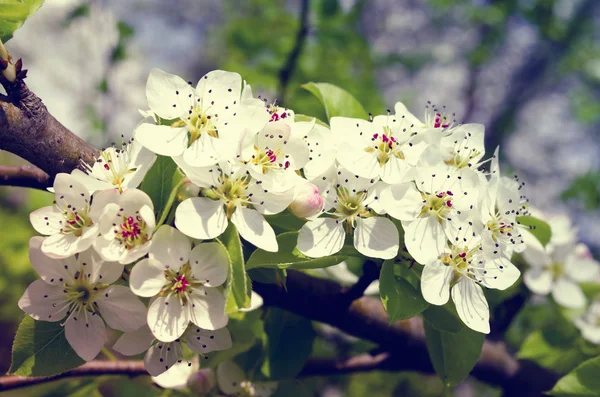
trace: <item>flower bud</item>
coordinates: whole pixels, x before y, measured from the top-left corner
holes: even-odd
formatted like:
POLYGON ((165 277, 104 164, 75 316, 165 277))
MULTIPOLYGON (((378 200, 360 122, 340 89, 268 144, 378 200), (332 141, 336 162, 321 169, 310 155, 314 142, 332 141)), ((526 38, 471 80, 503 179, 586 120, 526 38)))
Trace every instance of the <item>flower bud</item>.
POLYGON ((319 214, 323 208, 324 204, 323 198, 321 196, 317 187, 310 183, 306 183, 306 184, 296 187, 294 200, 289 207, 290 211, 296 216, 300 218, 308 218, 319 214))
POLYGON ((196 185, 191 182, 187 177, 183 183, 179 188, 177 194, 178 201, 182 201, 188 198, 198 197, 200 192, 200 188, 196 185))
POLYGON ((216 380, 215 375, 212 369, 201 369, 192 373, 188 379, 188 386, 195 395, 205 395, 209 393, 216 385, 216 380))

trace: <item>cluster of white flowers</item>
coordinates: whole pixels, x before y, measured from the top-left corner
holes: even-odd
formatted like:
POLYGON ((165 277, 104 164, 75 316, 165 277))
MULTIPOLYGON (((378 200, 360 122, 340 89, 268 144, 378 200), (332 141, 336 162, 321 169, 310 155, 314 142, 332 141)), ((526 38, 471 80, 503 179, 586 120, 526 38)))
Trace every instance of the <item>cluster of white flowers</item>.
POLYGON ((580 284, 585 282, 596 283, 600 280, 600 263, 594 260, 587 246, 578 242, 577 231, 573 226, 570 219, 566 214, 550 215, 545 215, 538 211, 534 211, 538 218, 546 220, 551 229, 552 233, 549 243, 545 246, 529 233, 523 234, 526 246, 523 257, 529 267, 524 274, 524 283, 532 293, 542 296, 550 295, 555 303, 565 308, 584 312, 580 316, 574 317, 574 323, 580 330, 585 339, 595 344, 600 344, 600 300, 589 302, 584 294, 580 284))
POLYGON ((422 122, 398 102, 393 113, 362 119, 332 117, 331 129, 316 120, 296 121, 294 111, 253 98, 250 86, 236 73, 215 70, 202 77, 196 87, 177 76, 155 69, 149 76, 146 89, 149 108, 130 142, 102 150, 94 165, 55 177, 55 205, 31 213, 31 224, 46 238, 34 237, 30 243, 31 262, 42 278, 29 287, 18 304, 27 314, 41 321, 62 321, 68 342, 84 360, 94 359, 106 342, 105 324, 125 333, 113 348, 124 354, 139 354, 147 350, 145 362, 150 375, 157 376, 179 362, 187 361, 185 350, 202 354, 231 347, 223 287, 229 275, 230 257, 218 238, 229 228, 237 231, 243 240, 265 251, 278 252, 275 231, 265 217, 288 210, 306 222, 299 232, 297 250, 310 258, 334 255, 347 244, 366 257, 385 260, 403 257, 402 246, 423 268, 421 280, 422 295, 432 304, 443 305, 452 297, 461 320, 473 330, 489 333, 489 309, 481 287, 504 289, 515 283, 520 273, 510 261, 511 254, 525 248, 516 219, 524 210, 519 182, 500 177, 496 154, 491 159, 491 165, 484 171, 484 127, 477 124, 458 124, 430 105, 422 122), (158 156, 170 156, 193 187, 175 209, 173 225, 156 223, 154 203, 146 193, 137 189, 158 156))

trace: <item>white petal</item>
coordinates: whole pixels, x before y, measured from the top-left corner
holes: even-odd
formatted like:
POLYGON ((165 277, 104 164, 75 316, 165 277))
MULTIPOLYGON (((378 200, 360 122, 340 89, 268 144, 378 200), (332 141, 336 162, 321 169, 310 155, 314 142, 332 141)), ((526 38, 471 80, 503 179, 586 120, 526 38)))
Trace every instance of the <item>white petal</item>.
POLYGON ((142 302, 134 295, 130 289, 124 286, 112 285, 101 292, 96 300, 102 317, 111 328, 126 332, 136 331, 146 323, 146 308, 142 302))
POLYGON ((180 77, 155 68, 150 71, 146 86, 146 95, 150 109, 160 117, 169 120, 178 118, 188 111, 193 102, 193 98, 189 98, 194 90, 180 77))
POLYGON ((481 288, 478 284, 466 277, 462 277, 455 286, 451 289, 452 298, 455 304, 459 316, 464 323, 470 328, 478 332, 486 334, 490 333, 489 318, 489 307, 485 297, 481 288))
POLYGON ((239 74, 231 72, 219 70, 215 70, 208 73, 200 79, 196 87, 196 94, 201 97, 205 108, 209 106, 212 112, 223 116, 228 114, 226 107, 234 107, 234 101, 239 102, 242 88, 242 79, 239 74))
POLYGON ((45 235, 51 235, 59 233, 62 227, 60 222, 65 220, 62 214, 55 206, 46 206, 34 211, 30 215, 30 221, 34 229, 39 233, 45 235))
POLYGON ((152 381, 164 389, 183 390, 188 387, 188 379, 197 369, 192 366, 187 362, 175 362, 168 370, 157 376, 152 377, 152 381))
POLYGON ((159 262, 149 258, 140 261, 132 268, 129 280, 129 285, 131 289, 136 295, 144 297, 151 297, 157 295, 165 284, 165 266, 159 262))
POLYGON ((342 225, 331 218, 320 218, 313 221, 307 222, 301 229, 299 234, 297 247, 299 251, 308 256, 313 257, 322 257, 332 255, 340 251, 344 245, 345 233, 342 225))
POLYGON ((431 304, 440 305, 444 305, 449 300, 450 284, 454 273, 452 267, 446 265, 439 260, 434 260, 424 266, 421 278, 421 289, 424 299, 431 304))
POLYGON ((156 339, 146 324, 133 332, 127 332, 122 335, 113 346, 113 350, 114 350, 126 356, 131 356, 143 353, 150 348, 151 344, 156 339))
POLYGON ((209 239, 216 238, 224 232, 228 224, 227 218, 222 201, 199 197, 187 199, 180 203, 176 210, 175 219, 175 224, 178 229, 189 237, 200 239, 209 239))
POLYGON ((129 189, 124 192, 121 195, 118 203, 122 210, 122 214, 133 216, 137 210, 138 211, 145 206, 147 206, 153 209, 153 204, 151 199, 146 193, 141 190, 135 189, 129 189))
POLYGON ((184 335, 183 339, 191 350, 195 352, 205 354, 214 351, 220 351, 230 349, 232 346, 232 341, 231 336, 227 328, 223 328, 211 331, 195 327, 190 327, 184 335))
POLYGON ((379 200, 385 211, 398 220, 406 221, 410 221, 414 219, 418 216, 421 209, 423 200, 419 191, 415 188, 413 182, 394 185, 382 191, 379 200))
POLYGON ((261 307, 262 307, 264 302, 262 297, 256 293, 257 292, 252 291, 251 296, 251 300, 250 307, 246 308, 239 309, 238 311, 243 312, 247 312, 255 310, 261 307))
POLYGON ((257 247, 267 251, 274 252, 278 252, 278 245, 275 234, 272 228, 261 214, 255 210, 243 207, 238 207, 230 219, 237 228, 240 236, 257 247))
POLYGON ((156 344, 149 348, 145 356, 144 361, 145 368, 151 376, 157 376, 163 373, 173 366, 180 358, 179 352, 182 350, 176 343, 164 343, 159 341, 156 344))
POLYGON ((395 156, 391 156, 385 164, 381 170, 381 179, 385 182, 391 184, 399 183, 403 181, 405 176, 411 167, 406 161, 395 156))
POLYGON ((42 252, 41 247, 45 239, 38 236, 33 236, 29 242, 29 255, 30 261, 33 267, 44 281, 50 284, 61 284, 66 280, 70 280, 77 270, 74 265, 70 270, 68 267, 66 270, 64 266, 69 264, 68 262, 74 263, 74 261, 69 261, 58 259, 53 259, 42 252))
POLYGON ((561 306, 572 309, 579 309, 585 307, 586 303, 586 299, 580 286, 574 282, 564 277, 560 277, 555 282, 552 288, 552 297, 561 306))
POLYGON ((399 246, 399 236, 397 228, 391 220, 381 217, 372 217, 364 219, 361 218, 357 220, 357 226, 354 232, 354 245, 359 252, 367 257, 387 259, 392 259, 397 255, 399 246))
POLYGON ((88 189, 91 194, 95 192, 114 188, 114 187, 111 183, 98 179, 94 176, 88 174, 84 172, 79 169, 76 169, 71 172, 71 174, 74 178, 81 183, 88 189))
POLYGON ((155 233, 152 238, 152 245, 149 251, 149 257, 154 260, 158 261, 166 267, 176 271, 184 264, 188 262, 191 249, 191 243, 187 237, 180 231, 168 225, 162 225, 155 233))
POLYGON ((80 182, 70 174, 60 173, 55 177, 54 186, 56 203, 57 207, 65 210, 68 208, 72 210, 75 209, 81 212, 86 212, 90 201, 90 194, 88 189, 80 182))
POLYGON ((514 284, 518 279, 520 275, 519 269, 504 257, 498 256, 498 257, 490 259, 485 262, 485 273, 482 278, 485 286, 501 290, 505 290, 514 284))
MULTIPOLYGON (((84 239, 83 236, 79 237, 71 233, 67 234, 57 234, 47 237, 42 244, 42 251, 48 255, 57 258, 65 258, 86 250, 92 245, 95 237, 84 239)), ((97 235, 98 231, 98 226, 93 224, 89 229, 97 235)))
POLYGON ((214 165, 221 159, 235 156, 235 151, 231 149, 231 145, 227 144, 222 140, 218 139, 206 134, 202 134, 199 139, 195 140, 183 153, 183 159, 190 167, 205 167, 214 165))
POLYGON ((240 384, 248 378, 240 367, 232 361, 225 361, 217 366, 216 373, 218 388, 227 395, 235 395, 243 391, 240 384))
POLYGON ((350 146, 340 147, 337 155, 337 159, 340 165, 342 166, 352 173, 364 178, 375 178, 379 177, 381 170, 376 153, 369 153, 360 149, 354 149, 350 146))
POLYGON ((175 293, 169 297, 159 297, 152 302, 148 309, 147 319, 149 327, 156 338, 161 341, 167 342, 171 342, 177 339, 183 334, 189 323, 188 309, 180 303, 179 298, 175 293))
POLYGON ((411 255, 418 263, 425 264, 437 259, 444 250, 446 246, 446 237, 443 230, 436 217, 431 216, 417 218, 409 224, 402 223, 405 233, 404 239, 406 247, 411 255))
POLYGON ((93 194, 92 199, 92 203, 89 214, 90 218, 95 222, 99 222, 102 215, 106 207, 111 203, 116 203, 120 200, 120 195, 119 191, 111 186, 109 189, 97 191, 93 194))
POLYGON ((578 282, 583 282, 595 280, 600 272, 600 264, 596 261, 592 259, 581 258, 574 255, 568 257, 564 265, 565 270, 569 275, 572 279, 578 282))
POLYGON ((575 318, 574 323, 580 330, 583 338, 595 344, 600 344, 600 326, 593 324, 588 323, 584 321, 580 318, 575 318))
POLYGON ((160 125, 156 125, 148 123, 141 123, 136 129, 134 133, 135 139, 149 150, 157 154, 165 156, 179 156, 184 152, 188 145, 187 127, 175 127, 160 125))
POLYGON ((99 354, 105 343, 107 338, 104 322, 98 315, 82 311, 76 316, 72 316, 67 322, 65 326, 65 335, 67 340, 71 346, 80 357, 86 361, 91 361, 99 354))
POLYGON ((20 299, 18 303, 19 308, 36 320, 54 322, 62 320, 65 316, 69 306, 65 303, 66 297, 61 286, 52 286, 41 280, 36 280, 28 287, 20 299))
POLYGON ((228 317, 225 313, 225 298, 222 292, 215 288, 203 287, 205 288, 194 288, 193 293, 189 296, 190 301, 187 307, 189 311, 189 320, 199 327, 209 330, 213 330, 222 328, 226 326, 228 322, 228 317))
POLYGON ((106 261, 113 262, 118 262, 121 258, 125 252, 125 247, 116 239, 109 239, 102 237, 98 237, 94 243, 94 248, 99 255, 106 261))
POLYGON ((81 271, 86 273, 90 283, 100 282, 106 284, 111 284, 120 278, 123 272, 123 265, 115 262, 105 262, 95 250, 91 248, 86 251, 79 254, 77 261, 78 266, 81 271))
POLYGON ((222 244, 215 242, 198 244, 192 251, 189 258, 192 274, 194 278, 202 282, 209 287, 216 287, 221 285, 227 280, 229 265, 229 257, 227 252, 222 244))
POLYGON ((553 276, 551 272, 543 268, 538 268, 532 267, 525 272, 523 281, 530 290, 536 294, 541 295, 547 295, 551 291, 553 283, 553 276))
POLYGON ((276 193, 266 192, 261 186, 263 185, 255 185, 248 188, 248 192, 252 194, 252 202, 257 211, 258 211, 262 214, 267 214, 267 215, 280 213, 288 207, 294 199, 294 187, 281 193, 276 193))

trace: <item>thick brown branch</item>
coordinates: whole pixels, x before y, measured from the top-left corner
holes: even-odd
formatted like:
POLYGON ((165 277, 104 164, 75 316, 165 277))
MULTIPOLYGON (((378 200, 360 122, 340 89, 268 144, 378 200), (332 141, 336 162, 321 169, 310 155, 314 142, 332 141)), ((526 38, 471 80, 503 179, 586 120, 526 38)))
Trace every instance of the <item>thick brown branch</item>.
MULTIPOLYGON (((348 304, 343 288, 338 283, 328 280, 316 278, 300 272, 289 271, 286 284, 287 290, 279 285, 254 283, 254 288, 263 298, 266 305, 276 306, 291 311, 308 318, 334 326, 351 335, 377 343, 385 351, 396 357, 394 367, 425 372, 433 372, 426 347, 422 319, 416 318, 397 322, 389 326, 387 315, 380 301, 371 297, 362 297, 348 304)), ((528 362, 515 360, 507 351, 503 343, 495 343, 487 341, 483 347, 479 362, 472 372, 473 376, 483 381, 503 388, 513 396, 537 396, 554 385, 557 379, 557 375, 528 362)))
POLYGON ((42 102, 26 85, 23 81, 18 79, 15 83, 9 83, 5 79, 0 81, 6 89, 8 97, 3 97, 0 103, 0 148, 20 156, 46 172, 49 176, 49 183, 53 180, 56 174, 63 172, 69 173, 74 169, 81 166, 81 160, 90 163, 94 161, 97 151, 83 140, 75 135, 56 120, 48 111, 42 102))
POLYGON ((50 178, 48 174, 37 167, 28 165, 16 166, 10 166, 0 165, 0 185, 34 188, 44 190, 51 185, 49 184, 50 178))
POLYGON ((8 390, 36 385, 38 384, 66 378, 89 376, 116 375, 124 375, 132 377, 143 375, 149 375, 145 369, 143 361, 91 361, 78 368, 72 370, 52 377, 33 377, 11 376, 4 376, 0 377, 0 391, 8 390))

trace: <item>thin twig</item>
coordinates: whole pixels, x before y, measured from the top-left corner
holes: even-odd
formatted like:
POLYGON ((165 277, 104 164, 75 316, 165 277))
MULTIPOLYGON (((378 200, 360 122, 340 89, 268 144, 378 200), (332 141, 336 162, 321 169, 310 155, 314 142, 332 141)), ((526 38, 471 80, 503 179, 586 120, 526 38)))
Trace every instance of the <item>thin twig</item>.
POLYGON ((0 165, 0 185, 24 187, 46 190, 46 188, 50 186, 50 178, 48 174, 42 170, 34 166, 28 165, 16 166, 0 165))
POLYGON ((285 100, 285 95, 288 84, 297 66, 299 56, 304 45, 309 30, 308 25, 310 6, 310 0, 302 0, 300 14, 300 26, 297 33, 294 46, 282 68, 279 73, 279 80, 280 84, 278 96, 278 100, 283 103, 285 100))

